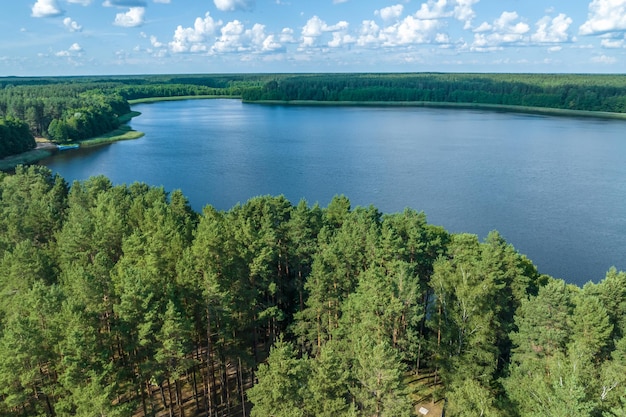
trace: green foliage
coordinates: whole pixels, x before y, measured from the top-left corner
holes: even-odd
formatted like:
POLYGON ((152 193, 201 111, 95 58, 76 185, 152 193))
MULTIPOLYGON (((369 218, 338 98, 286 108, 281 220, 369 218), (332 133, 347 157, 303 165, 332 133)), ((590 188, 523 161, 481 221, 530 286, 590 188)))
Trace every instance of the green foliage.
POLYGON ((273 416, 278 417, 303 417, 307 415, 305 411, 305 400, 307 396, 307 379, 310 364, 307 358, 297 358, 296 352, 292 344, 279 339, 272 348, 266 363, 259 366, 258 373, 258 383, 246 393, 254 406, 252 410, 251 417, 273 416))
POLYGON ((275 76, 260 87, 250 88, 243 91, 243 99, 249 101, 269 100, 286 101, 352 102, 434 102, 521 106, 626 113, 626 93, 623 75, 522 74, 457 74, 409 73, 405 74, 310 74, 275 76))
POLYGON ((18 119, 11 117, 0 118, 0 158, 24 152, 35 148, 36 144, 33 136, 30 131, 27 123, 18 119))
POLYGON ((0 177, 0 415, 145 415, 193 413, 207 415, 236 415, 249 400, 253 416, 411 416, 417 401, 433 395, 451 416, 623 415, 626 384, 625 274, 612 269, 601 282, 579 288, 539 274, 531 262, 494 231, 482 242, 475 235, 451 234, 426 222, 425 214, 408 209, 401 213, 381 214, 375 207, 352 207, 345 196, 337 196, 326 209, 302 201, 295 207, 283 197, 261 196, 223 212, 209 206, 195 214, 182 194, 139 183, 115 186, 104 176, 69 185, 44 167, 34 166, 0 177), (434 387, 406 386, 405 381, 432 380, 434 387))

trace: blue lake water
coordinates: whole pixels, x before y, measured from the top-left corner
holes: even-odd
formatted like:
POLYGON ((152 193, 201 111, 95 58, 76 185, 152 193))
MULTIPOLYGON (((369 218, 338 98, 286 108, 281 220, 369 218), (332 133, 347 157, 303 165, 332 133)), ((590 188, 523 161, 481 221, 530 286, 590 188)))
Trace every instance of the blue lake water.
POLYGON ((171 189, 181 189, 198 212, 206 203, 225 210, 256 195, 283 194, 295 204, 302 198, 325 207, 335 194, 346 194, 354 205, 373 205, 383 212, 397 212, 409 207, 425 212, 430 223, 440 225, 452 232, 470 232, 484 238, 489 231, 496 229, 519 251, 527 255, 542 272, 578 284, 602 279, 611 265, 626 270, 626 122, 605 120, 550 117, 482 111, 420 108, 298 107, 244 104, 237 100, 188 100, 136 105, 133 109, 143 113, 131 122, 132 128, 147 133, 143 138, 83 150, 62 152, 42 162, 71 182, 104 173, 116 184, 139 181, 171 189))

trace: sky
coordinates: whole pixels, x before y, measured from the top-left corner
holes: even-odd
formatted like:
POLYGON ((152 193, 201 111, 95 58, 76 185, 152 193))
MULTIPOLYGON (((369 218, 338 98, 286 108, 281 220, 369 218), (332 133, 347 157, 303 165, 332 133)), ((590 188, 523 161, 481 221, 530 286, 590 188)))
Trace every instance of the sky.
POLYGON ((626 69, 626 0, 268 0, 3 0, 0 6, 0 76, 108 75, 133 74, 319 72, 482 72, 565 73, 624 73, 626 69))

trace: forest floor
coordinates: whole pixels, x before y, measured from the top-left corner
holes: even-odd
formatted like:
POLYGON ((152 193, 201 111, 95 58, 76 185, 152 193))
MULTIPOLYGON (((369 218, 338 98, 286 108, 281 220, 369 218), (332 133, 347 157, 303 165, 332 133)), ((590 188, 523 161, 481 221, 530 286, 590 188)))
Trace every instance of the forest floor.
POLYGON ((442 398, 438 398, 437 389, 441 386, 436 381, 434 373, 428 373, 426 374, 420 374, 419 376, 412 374, 408 375, 405 381, 409 388, 411 398, 415 405, 415 415, 420 416, 426 415, 428 417, 441 417, 443 414, 443 407, 444 401, 442 398), (426 414, 420 413, 421 409, 426 410, 426 414))

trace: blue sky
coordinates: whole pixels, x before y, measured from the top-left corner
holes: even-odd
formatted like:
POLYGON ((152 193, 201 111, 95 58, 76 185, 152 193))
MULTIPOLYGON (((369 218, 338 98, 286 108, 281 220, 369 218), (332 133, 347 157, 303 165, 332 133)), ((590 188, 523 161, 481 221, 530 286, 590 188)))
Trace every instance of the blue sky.
POLYGON ((0 9, 0 76, 73 75, 175 73, 292 72, 539 72, 624 73, 626 68, 626 0, 380 0, 12 0, 2 2, 0 9))

